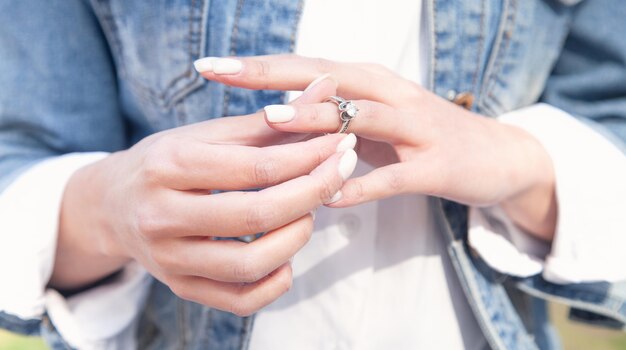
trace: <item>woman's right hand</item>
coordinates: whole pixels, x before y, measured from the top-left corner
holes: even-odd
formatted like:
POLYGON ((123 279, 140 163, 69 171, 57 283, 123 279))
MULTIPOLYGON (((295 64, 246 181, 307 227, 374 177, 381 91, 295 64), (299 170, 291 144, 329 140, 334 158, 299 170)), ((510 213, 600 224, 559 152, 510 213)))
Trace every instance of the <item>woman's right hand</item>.
POLYGON ((263 112, 250 116, 220 119, 174 129, 150 136, 128 150, 113 154, 99 162, 79 170, 71 179, 64 194, 55 266, 50 285, 60 289, 77 288, 104 277, 120 268, 131 260, 136 260, 180 297, 239 315, 247 315, 270 303, 288 290, 291 284, 290 258, 309 240, 313 227, 312 211, 332 198, 352 172, 356 163, 356 155, 352 149, 357 139, 352 135, 327 135, 300 142, 263 147, 277 142, 278 134, 264 126, 263 112), (228 240, 216 240, 212 237, 234 237, 267 231, 264 236, 250 243, 228 240), (265 188, 257 192, 242 192, 241 189, 265 188), (215 190, 224 190, 233 192, 210 193, 215 190))

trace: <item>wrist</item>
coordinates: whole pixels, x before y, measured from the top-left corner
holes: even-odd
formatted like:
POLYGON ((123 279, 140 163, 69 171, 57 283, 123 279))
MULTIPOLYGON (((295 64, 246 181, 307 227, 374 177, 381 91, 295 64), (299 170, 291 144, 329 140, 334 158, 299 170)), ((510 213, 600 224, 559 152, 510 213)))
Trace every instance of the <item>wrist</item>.
POLYGON ((520 227, 529 233, 541 239, 548 241, 552 240, 556 229, 557 213, 556 183, 554 170, 551 158, 539 141, 530 134, 519 128, 511 126, 504 126, 515 135, 511 139, 515 148, 513 152, 518 157, 511 157, 515 161, 513 178, 520 179, 518 190, 501 202, 500 205, 511 219, 520 227))
POLYGON ((102 193, 104 189, 99 180, 99 176, 102 172, 97 170, 100 164, 107 161, 106 159, 82 168, 75 172, 68 182, 64 192, 61 207, 54 267, 52 275, 49 282, 50 286, 61 289, 70 289, 79 288, 99 280, 122 268, 131 259, 120 254, 111 254, 116 250, 112 249, 115 244, 106 230, 106 225, 101 224, 103 220, 99 206, 103 198, 102 193))

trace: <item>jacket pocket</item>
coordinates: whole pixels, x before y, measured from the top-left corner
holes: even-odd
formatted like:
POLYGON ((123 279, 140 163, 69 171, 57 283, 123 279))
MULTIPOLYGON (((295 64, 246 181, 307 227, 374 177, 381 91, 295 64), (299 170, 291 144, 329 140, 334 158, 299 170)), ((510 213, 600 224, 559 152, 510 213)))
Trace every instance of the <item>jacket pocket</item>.
POLYGON ((97 12, 109 41, 121 80, 140 97, 158 105, 162 108, 169 108, 179 99, 183 97, 200 78, 193 69, 193 61, 204 54, 206 36, 207 0, 164 0, 142 1, 112 0, 93 0, 97 12))

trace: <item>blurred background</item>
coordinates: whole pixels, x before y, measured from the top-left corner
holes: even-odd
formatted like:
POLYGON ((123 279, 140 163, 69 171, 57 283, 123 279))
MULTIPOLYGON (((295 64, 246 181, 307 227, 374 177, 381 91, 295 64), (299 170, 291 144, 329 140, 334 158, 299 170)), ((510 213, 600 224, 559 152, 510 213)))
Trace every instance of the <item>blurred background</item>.
MULTIPOLYGON (((550 305, 551 318, 560 332, 563 343, 564 350, 626 350, 626 333, 622 332, 606 330, 574 323, 567 320, 567 308, 559 305, 550 305)), ((40 339, 30 337, 22 337, 0 330, 0 350, 42 350, 47 348, 40 339)))

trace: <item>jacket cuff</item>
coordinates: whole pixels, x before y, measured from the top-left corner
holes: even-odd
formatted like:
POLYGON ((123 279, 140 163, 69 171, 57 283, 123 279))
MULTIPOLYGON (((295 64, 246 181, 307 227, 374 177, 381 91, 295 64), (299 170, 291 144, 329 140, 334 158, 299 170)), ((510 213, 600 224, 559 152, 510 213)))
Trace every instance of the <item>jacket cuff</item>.
POLYGON ((40 318, 44 311, 44 289, 51 275, 54 263, 60 207, 65 187, 73 173, 82 167, 105 157, 105 153, 85 153, 83 154, 70 154, 41 161, 20 175, 0 195, 0 257, 0 274, 3 280, 2 298, 0 298, 0 311, 25 319, 40 318))
POLYGON ((143 307, 152 279, 148 273, 136 261, 126 265, 120 274, 112 281, 74 295, 66 299, 55 290, 49 289, 45 292, 46 308, 50 320, 64 340, 73 347, 79 349, 127 349, 136 348, 135 331, 139 314, 143 307))
POLYGON ((44 313, 66 344, 75 348, 125 348, 134 341, 132 327, 140 311, 151 281, 148 273, 136 263, 128 264, 114 281, 65 298, 54 290, 46 289, 54 264, 59 216, 63 194, 68 181, 77 170, 106 157, 108 153, 75 153, 44 160, 36 164, 17 177, 0 195, 0 273, 3 285, 0 301, 0 327, 25 334, 36 335, 41 330, 44 313))

